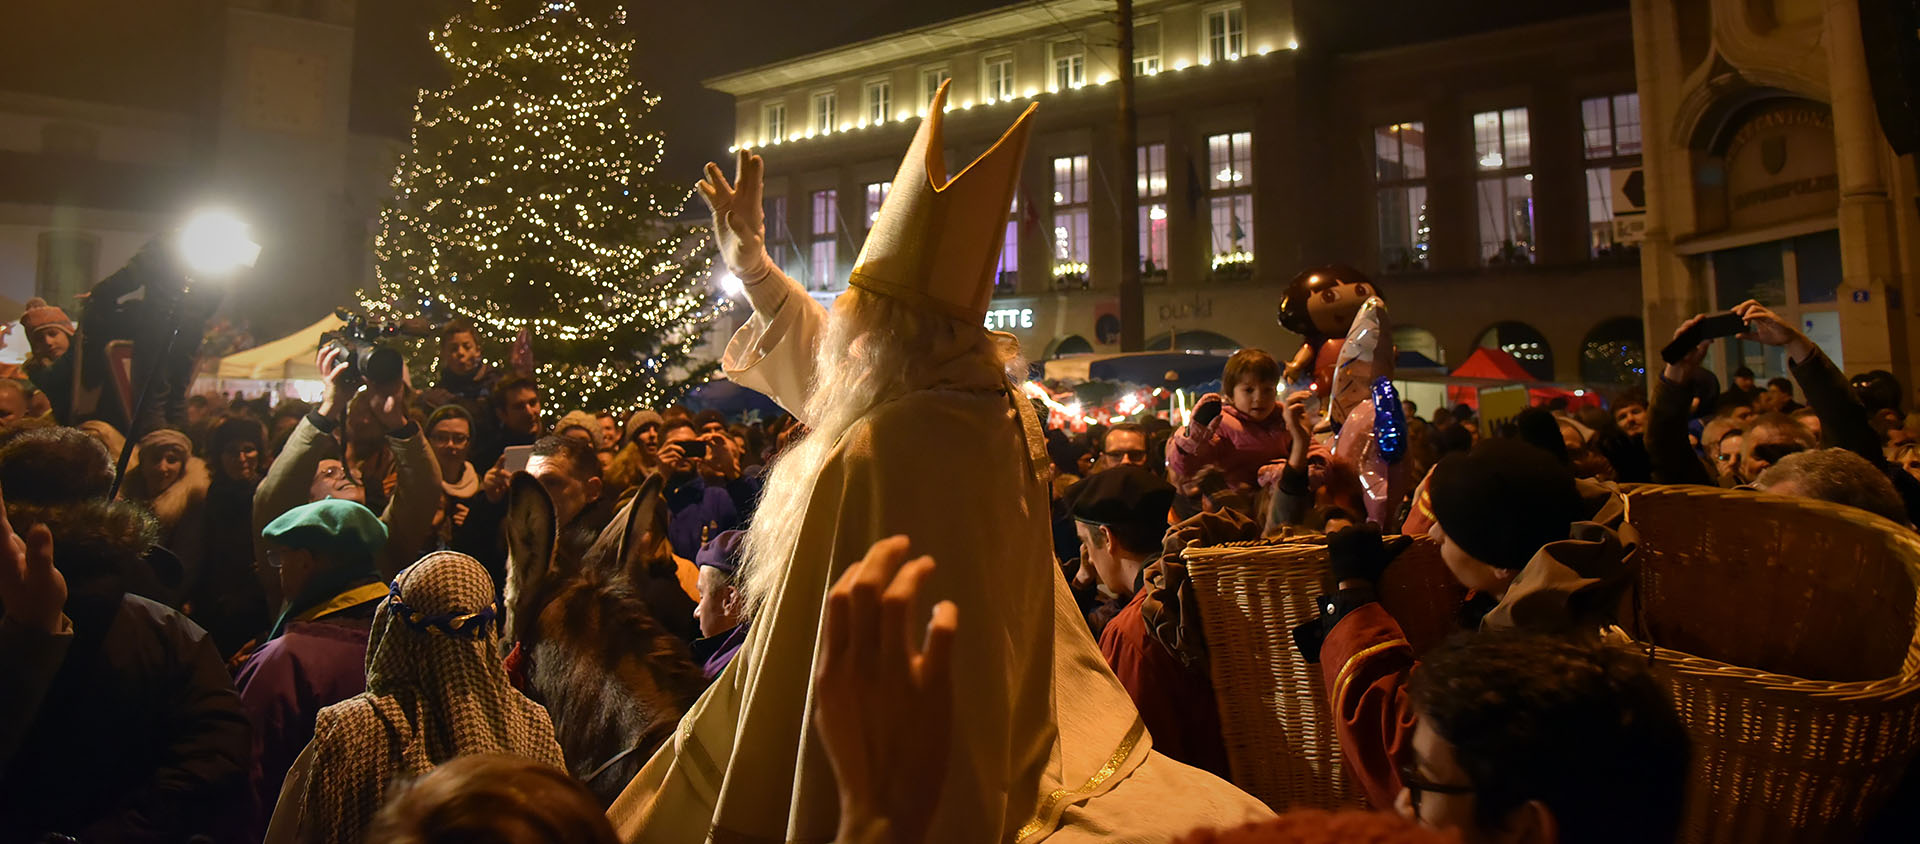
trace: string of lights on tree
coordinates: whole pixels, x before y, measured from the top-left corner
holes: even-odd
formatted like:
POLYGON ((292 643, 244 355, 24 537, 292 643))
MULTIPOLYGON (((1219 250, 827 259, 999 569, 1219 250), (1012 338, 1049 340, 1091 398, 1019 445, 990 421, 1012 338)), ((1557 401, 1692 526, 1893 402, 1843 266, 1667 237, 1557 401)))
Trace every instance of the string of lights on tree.
MULTIPOLYGON (((640 128, 658 101, 628 75, 635 40, 618 35, 625 11, 602 23, 579 11, 571 0, 540 1, 530 13, 514 14, 499 0, 481 0, 428 37, 436 53, 450 65, 453 81, 446 90, 420 92, 409 149, 398 166, 374 242, 378 290, 362 302, 375 315, 438 321, 457 316, 473 321, 490 351, 503 351, 524 328, 528 333, 549 407, 618 410, 662 405, 710 375, 714 365, 693 360, 704 330, 723 302, 707 285, 712 256, 707 230, 675 223, 691 193, 653 181, 665 146, 662 134, 640 128)), ((434 343, 415 343, 416 362, 431 366, 434 343)))

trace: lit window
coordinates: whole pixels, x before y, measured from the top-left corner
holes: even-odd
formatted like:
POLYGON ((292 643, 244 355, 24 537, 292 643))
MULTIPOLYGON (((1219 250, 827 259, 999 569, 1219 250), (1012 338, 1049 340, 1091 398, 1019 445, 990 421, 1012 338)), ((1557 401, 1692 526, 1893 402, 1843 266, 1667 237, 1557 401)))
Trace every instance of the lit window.
POLYGON ((1012 292, 1017 289, 1019 260, 1018 235, 1018 221, 1010 219, 1006 225, 1003 237, 1003 242, 998 260, 996 276, 996 292, 1012 292))
POLYGON ((1477 220, 1481 257, 1488 264, 1528 264, 1533 261, 1535 249, 1535 204, 1532 192, 1533 175, 1526 169, 1531 162, 1528 112, 1525 107, 1474 114, 1473 119, 1476 162, 1481 174, 1476 187, 1477 220))
POLYGON ((837 268, 838 207, 836 190, 829 189, 811 193, 811 238, 809 258, 809 271, 810 281, 814 289, 830 289, 839 283, 837 268))
POLYGON ((992 101, 1003 101, 1015 98, 1014 67, 1012 55, 999 55, 984 60, 982 74, 982 91, 985 98, 992 101))
POLYGON ((878 219, 882 208, 891 186, 890 182, 868 183, 865 187, 865 218, 867 227, 871 228, 878 219))
POLYGON ((1210 240, 1214 268, 1244 269, 1251 263, 1254 250, 1252 195, 1251 132, 1235 132, 1208 136, 1210 240))
POLYGON ((812 103, 813 131, 823 134, 833 132, 837 125, 837 95, 831 91, 812 94, 812 103))
POLYGON ((1063 284, 1076 281, 1084 283, 1089 252, 1088 169, 1088 155, 1077 155, 1052 159, 1054 277, 1063 284))
POLYGON ((881 124, 886 122, 891 114, 891 82, 887 80, 868 81, 864 86, 866 114, 868 124, 881 124))
POLYGON ((1405 122, 1374 128, 1377 219, 1381 268, 1388 273, 1427 269, 1430 241, 1430 225, 1428 214, 1423 122, 1405 122))
POLYGON ((1203 55, 1210 61, 1224 61, 1237 59, 1246 55, 1245 40, 1244 14, 1240 5, 1216 7, 1206 10, 1204 32, 1205 42, 1203 55))
POLYGON ((1134 52, 1133 57, 1134 71, 1136 75, 1151 75, 1159 73, 1162 67, 1161 57, 1162 47, 1161 24, 1156 22, 1136 23, 1134 30, 1134 52))
POLYGON ((762 129, 767 141, 776 142, 785 138, 786 128, 786 109, 784 103, 770 103, 763 106, 762 119, 762 129))
POLYGON ((1530 164, 1530 137, 1528 123, 1528 110, 1523 107, 1475 114, 1473 118, 1476 147, 1475 151, 1479 168, 1483 170, 1499 170, 1505 168, 1523 167, 1530 164))
POLYGON ((1079 41, 1063 41, 1054 43, 1051 49, 1054 69, 1052 84, 1053 90, 1065 90, 1083 87, 1085 83, 1085 59, 1084 48, 1079 41))
POLYGON ((1252 187, 1250 132, 1237 132, 1228 134, 1214 135, 1208 138, 1210 190, 1235 189, 1252 187))
POLYGON ((1641 128, 1637 92, 1582 100, 1582 112, 1587 159, 1594 159, 1639 154, 1641 150, 1641 128))
POLYGON ((1584 99, 1581 104, 1585 153, 1589 165, 1586 171, 1586 189, 1589 225, 1589 249, 1591 257, 1604 257, 1620 254, 1623 247, 1616 236, 1614 203, 1616 172, 1625 172, 1619 178, 1627 184, 1628 190, 1643 189, 1632 181, 1635 177, 1632 172, 1640 166, 1641 130, 1637 92, 1584 99))
POLYGON ((942 84, 951 78, 951 73, 948 67, 944 66, 925 69, 921 72, 921 108, 931 103, 932 98, 942 84))
POLYGON ((1150 144, 1137 147, 1137 187, 1140 200, 1138 211, 1140 262, 1143 275, 1158 276, 1167 270, 1167 206, 1164 200, 1167 186, 1166 177, 1165 144, 1150 144))

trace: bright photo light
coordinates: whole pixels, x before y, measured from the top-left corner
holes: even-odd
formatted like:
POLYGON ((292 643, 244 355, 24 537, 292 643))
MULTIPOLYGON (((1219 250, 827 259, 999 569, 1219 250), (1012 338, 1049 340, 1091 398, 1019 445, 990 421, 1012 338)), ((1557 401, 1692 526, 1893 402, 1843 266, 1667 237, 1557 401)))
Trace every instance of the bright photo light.
POLYGON ((193 275, 204 277, 220 276, 255 265, 262 247, 251 239, 248 225, 231 212, 224 209, 207 209, 195 213, 178 232, 178 244, 181 257, 193 275))
POLYGON ((730 272, 722 274, 719 281, 722 292, 727 296, 736 297, 744 293, 744 286, 741 280, 730 272))

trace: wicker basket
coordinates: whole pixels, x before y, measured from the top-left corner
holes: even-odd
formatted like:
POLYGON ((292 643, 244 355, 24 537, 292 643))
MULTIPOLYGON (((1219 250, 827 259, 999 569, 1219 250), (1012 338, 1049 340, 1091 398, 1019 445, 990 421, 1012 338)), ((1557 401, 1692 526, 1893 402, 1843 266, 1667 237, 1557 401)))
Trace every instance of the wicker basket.
MULTIPOLYGON (((1291 630, 1319 616, 1315 598, 1328 591, 1327 550, 1322 542, 1240 543, 1186 550, 1185 557, 1199 597, 1224 738, 1234 783, 1275 809, 1365 807, 1365 795, 1346 773, 1324 689, 1321 666, 1306 663, 1294 646, 1291 630)), ((1452 631, 1463 591, 1446 571, 1434 544, 1422 540, 1407 550, 1390 568, 1381 586, 1382 602, 1401 619, 1414 649, 1422 650, 1452 631)))
POLYGON ((1695 744, 1683 840, 1689 842, 1840 842, 1855 840, 1904 774, 1920 739, 1920 539, 1911 531, 1864 511, 1813 501, 1699 487, 1643 486, 1629 491, 1628 518, 1641 539, 1638 634, 1670 688, 1695 744))

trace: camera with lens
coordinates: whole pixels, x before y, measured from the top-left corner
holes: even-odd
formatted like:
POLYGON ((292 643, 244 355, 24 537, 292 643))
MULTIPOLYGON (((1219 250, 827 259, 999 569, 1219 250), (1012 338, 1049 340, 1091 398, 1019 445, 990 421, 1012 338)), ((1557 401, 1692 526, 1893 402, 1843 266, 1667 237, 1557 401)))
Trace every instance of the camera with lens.
POLYGON ((404 376, 406 364, 404 356, 395 346, 395 338, 429 336, 434 333, 433 327, 423 321, 413 320, 379 322, 364 315, 337 308, 335 315, 346 323, 339 328, 321 335, 321 350, 331 348, 339 350, 339 360, 347 365, 345 376, 350 382, 359 377, 375 387, 386 387, 400 382, 404 376))

